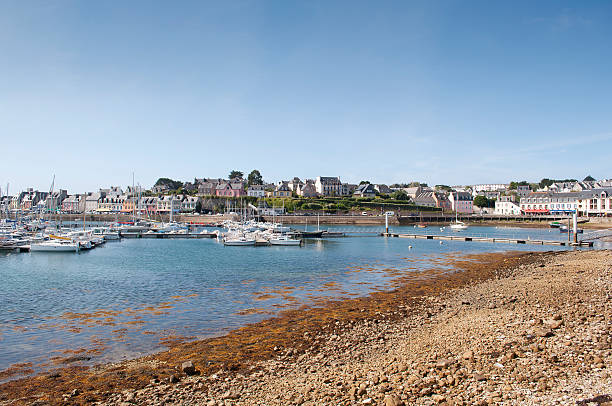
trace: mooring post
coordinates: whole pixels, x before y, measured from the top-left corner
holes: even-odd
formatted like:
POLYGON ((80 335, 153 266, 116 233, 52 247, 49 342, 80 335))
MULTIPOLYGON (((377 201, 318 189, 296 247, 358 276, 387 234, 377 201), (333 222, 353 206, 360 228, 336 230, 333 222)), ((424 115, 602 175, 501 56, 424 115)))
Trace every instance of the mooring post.
POLYGON ((576 211, 574 211, 573 216, 573 221, 574 239, 574 243, 578 244, 578 236, 577 219, 577 215, 576 211))
POLYGON ((388 236, 389 231, 388 214, 389 213, 385 212, 385 232, 388 236))

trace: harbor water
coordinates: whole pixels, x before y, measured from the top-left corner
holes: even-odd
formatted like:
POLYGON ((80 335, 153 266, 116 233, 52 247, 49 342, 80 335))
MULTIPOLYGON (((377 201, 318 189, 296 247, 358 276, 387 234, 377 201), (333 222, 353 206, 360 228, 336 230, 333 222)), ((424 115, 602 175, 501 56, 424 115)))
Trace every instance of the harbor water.
MULTIPOLYGON (((453 272, 453 259, 468 254, 517 250, 524 251, 563 250, 567 247, 476 242, 417 240, 379 237, 382 227, 325 226, 327 230, 346 232, 345 238, 307 239, 301 247, 226 247, 215 239, 125 239, 119 242, 109 242, 99 248, 79 253, 0 253, 0 371, 18 363, 30 363, 35 371, 78 362, 88 364, 122 360, 164 349, 175 342, 219 335, 231 329, 266 318, 286 309, 320 305, 330 298, 353 297, 391 288, 400 274, 433 268, 453 272)), ((473 226, 461 233, 466 235, 531 239, 567 240, 567 235, 551 229, 484 227, 473 226)), ((452 234, 451 230, 440 230, 438 226, 422 229, 407 227, 392 227, 392 232, 452 234)))

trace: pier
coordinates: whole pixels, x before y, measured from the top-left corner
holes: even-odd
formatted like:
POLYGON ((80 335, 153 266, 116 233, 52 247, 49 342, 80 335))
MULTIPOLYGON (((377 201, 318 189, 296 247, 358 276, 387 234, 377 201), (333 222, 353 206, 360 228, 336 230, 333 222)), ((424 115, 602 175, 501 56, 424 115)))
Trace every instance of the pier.
POLYGON ((551 240, 541 240, 521 239, 502 237, 498 238, 490 237, 468 236, 458 235, 409 234, 390 233, 382 233, 383 236, 388 237, 435 240, 450 240, 470 242, 512 243, 517 244, 547 245, 562 246, 570 246, 593 247, 593 241, 580 241, 576 243, 572 242, 551 240))

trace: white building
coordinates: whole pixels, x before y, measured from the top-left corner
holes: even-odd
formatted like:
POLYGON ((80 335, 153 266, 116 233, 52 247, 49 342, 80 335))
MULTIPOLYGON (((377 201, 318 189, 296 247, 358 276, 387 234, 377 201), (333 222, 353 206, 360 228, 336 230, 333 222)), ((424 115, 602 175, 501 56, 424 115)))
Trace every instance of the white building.
POLYGON ((521 215, 521 209, 514 195, 508 196, 501 196, 495 201, 495 205, 494 214, 499 215, 521 215))
POLYGON ((259 198, 265 197, 265 189, 263 185, 251 185, 247 190, 247 196, 249 196, 259 198))
POLYGON ((341 196, 343 191, 342 183, 339 177, 324 177, 318 176, 315 181, 315 187, 318 194, 324 196, 341 196))

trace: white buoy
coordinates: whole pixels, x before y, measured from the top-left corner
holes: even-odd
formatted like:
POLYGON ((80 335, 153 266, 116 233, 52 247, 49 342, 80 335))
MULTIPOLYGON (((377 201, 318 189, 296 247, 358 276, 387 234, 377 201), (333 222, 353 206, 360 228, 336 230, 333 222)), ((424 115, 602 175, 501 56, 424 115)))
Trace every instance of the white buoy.
POLYGON ((439 242, 441 246, 443 243, 443 241, 442 241, 439 242))
POLYGON ((411 245, 407 248, 412 249, 412 246, 411 245))

